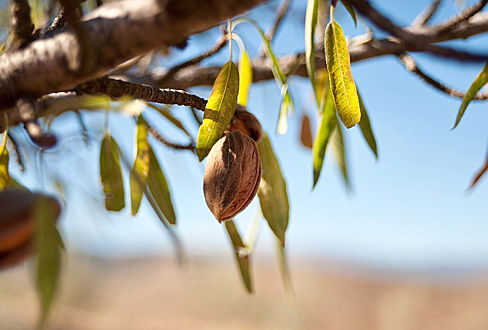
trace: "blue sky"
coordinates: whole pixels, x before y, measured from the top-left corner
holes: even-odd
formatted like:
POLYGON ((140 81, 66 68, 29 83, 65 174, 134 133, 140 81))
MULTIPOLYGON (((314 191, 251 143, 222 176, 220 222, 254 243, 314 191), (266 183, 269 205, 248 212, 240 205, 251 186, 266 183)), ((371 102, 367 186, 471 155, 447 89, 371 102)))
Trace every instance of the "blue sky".
MULTIPOLYGON (((311 153, 298 144, 299 121, 303 110, 316 117, 309 83, 303 78, 291 78, 291 89, 296 105, 296 113, 290 116, 289 133, 284 136, 270 135, 287 181, 291 204, 291 215, 287 238, 291 258, 320 257, 351 261, 368 265, 410 270, 427 270, 446 267, 460 270, 488 266, 488 180, 483 180, 473 192, 467 193, 466 188, 474 173, 482 164, 487 150, 488 103, 472 103, 458 129, 451 130, 460 101, 437 92, 404 70, 395 57, 384 57, 353 64, 352 70, 370 115, 379 146, 379 161, 375 160, 356 128, 349 130, 346 135, 353 193, 346 192, 332 157, 328 157, 320 180, 315 190, 311 191, 312 181, 311 153)), ((86 148, 80 140, 74 116, 66 115, 64 119, 56 119, 53 128, 64 139, 58 152, 44 155, 50 162, 45 169, 46 179, 56 177, 72 183, 67 192, 69 206, 62 222, 62 228, 71 250, 93 253, 116 255, 158 253, 172 253, 169 240, 145 200, 137 218, 130 217, 128 208, 121 214, 105 214, 98 179, 98 140, 86 148)), ((190 153, 170 150, 153 141, 172 188, 179 223, 177 228, 188 253, 230 255, 230 249, 222 227, 212 217, 205 204, 201 187, 203 168, 190 153)), ((427 56, 415 55, 416 59, 424 69, 450 86, 465 90, 481 68, 480 64, 461 64, 427 56)), ((256 83, 251 90, 249 109, 259 118, 268 132, 273 133, 279 107, 279 89, 274 82, 256 83)), ((292 15, 287 19, 274 44, 276 53, 281 55, 303 50, 302 1, 294 0, 292 15)), ((394 16, 399 24, 408 24, 425 5, 427 1, 375 1, 383 11, 394 16)), ((127 154, 133 154, 133 120, 127 116, 111 115, 111 131, 127 154)), ((190 39, 188 49, 168 59, 168 63, 191 57, 212 45, 218 34, 190 39)), ((261 255, 273 255, 274 249, 271 234, 263 221, 256 252, 261 255)), ((355 29, 349 16, 341 10, 335 15, 349 37, 365 31, 362 23, 355 29)), ((243 25, 240 30, 251 56, 259 45, 257 33, 243 25)), ((150 113, 149 117, 168 137, 185 142, 183 137, 156 115, 150 113)), ((259 205, 255 202, 236 219, 241 232, 245 232, 259 205)), ((86 114, 86 120, 98 135, 104 129, 101 114, 86 114)), ((445 1, 437 20, 454 15, 459 8, 453 1, 445 1)), ((32 169, 22 177, 34 186, 48 188, 49 184, 34 178, 39 172, 32 169)), ((488 51, 488 37, 471 39, 467 44, 475 49, 488 51)), ((197 130, 186 108, 175 110, 193 131, 197 130)), ((208 60, 208 64, 223 63, 228 53, 223 50, 220 55, 208 60)), ((206 98, 210 88, 197 88, 192 91, 206 98)), ((262 15, 256 15, 256 19, 265 26, 270 22, 262 15)))

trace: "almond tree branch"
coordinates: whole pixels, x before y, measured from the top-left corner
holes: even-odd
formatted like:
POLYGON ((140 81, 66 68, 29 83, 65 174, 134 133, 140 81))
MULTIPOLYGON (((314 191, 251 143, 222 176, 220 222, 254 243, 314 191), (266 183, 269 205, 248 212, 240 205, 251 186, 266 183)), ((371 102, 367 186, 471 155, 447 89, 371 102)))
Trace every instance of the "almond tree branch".
POLYGON ((86 32, 86 36, 93 51, 93 63, 86 72, 77 70, 78 57, 80 45, 73 31, 64 31, 48 38, 35 41, 25 48, 17 51, 0 55, 0 111, 12 107, 17 99, 27 96, 37 97, 58 91, 70 89, 82 83, 101 76, 124 61, 159 47, 176 45, 185 40, 188 36, 212 27, 226 19, 242 13, 265 1, 266 0, 208 0, 204 2, 200 0, 121 0, 107 3, 83 17, 80 24, 86 32))
POLYGON ((15 50, 20 48, 26 45, 32 38, 32 34, 34 29, 34 25, 31 19, 31 9, 29 4, 27 0, 12 0, 10 6, 10 27, 9 25, 10 33, 10 41, 9 50, 15 50))
POLYGON ((178 150, 188 150, 193 151, 195 150, 195 146, 191 143, 184 145, 179 144, 171 142, 167 140, 156 130, 152 124, 148 123, 146 117, 145 120, 148 132, 157 140, 163 144, 171 148, 178 150))
POLYGON ((423 26, 427 24, 432 18, 437 11, 442 1, 443 0, 433 0, 430 6, 423 12, 417 16, 412 24, 414 26, 423 26))
MULTIPOLYGON (((276 16, 272 26, 270 30, 266 35, 267 38, 271 43, 274 38, 288 10, 290 4, 290 0, 283 0, 277 10, 276 16)), ((265 52, 264 47, 261 47, 261 49, 259 57, 263 57, 265 56, 265 52)))
MULTIPOLYGON (((462 92, 449 87, 441 83, 430 76, 420 69, 417 65, 413 57, 406 54, 399 54, 398 57, 406 69, 416 75, 425 82, 435 88, 451 96, 460 98, 464 98, 465 94, 462 92)), ((484 93, 482 94, 477 94, 474 98, 474 100, 484 100, 488 99, 488 93, 484 93)))
POLYGON ((467 8, 462 12, 458 15, 437 26, 436 29, 438 33, 445 33, 449 31, 454 27, 463 22, 466 21, 478 13, 488 4, 488 0, 481 0, 472 6, 467 8))

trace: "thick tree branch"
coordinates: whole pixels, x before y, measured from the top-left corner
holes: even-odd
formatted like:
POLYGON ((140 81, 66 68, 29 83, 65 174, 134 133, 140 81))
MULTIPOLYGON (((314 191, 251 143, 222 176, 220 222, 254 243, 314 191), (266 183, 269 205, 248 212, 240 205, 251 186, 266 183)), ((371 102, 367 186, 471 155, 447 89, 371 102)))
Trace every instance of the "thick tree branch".
POLYGON ((102 75, 108 70, 129 59, 159 47, 179 44, 190 35, 207 29, 230 17, 237 15, 265 1, 263 0, 208 0, 204 2, 200 0, 124 0, 105 4, 82 18, 80 24, 85 31, 94 55, 94 62, 89 71, 81 73, 77 70, 78 57, 80 44, 72 31, 62 32, 50 38, 36 41, 24 49, 11 53, 0 55, 0 110, 13 106, 16 100, 23 96, 38 97, 52 92, 74 88, 79 84, 102 75))

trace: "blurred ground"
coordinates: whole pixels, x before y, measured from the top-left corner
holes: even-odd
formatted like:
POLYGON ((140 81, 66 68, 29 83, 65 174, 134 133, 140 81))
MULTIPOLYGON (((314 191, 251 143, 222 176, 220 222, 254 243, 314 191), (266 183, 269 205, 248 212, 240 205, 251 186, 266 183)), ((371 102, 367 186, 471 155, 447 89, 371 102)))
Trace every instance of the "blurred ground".
MULTIPOLYGON (((392 273, 374 273, 323 261, 292 262, 292 273, 296 297, 292 300, 285 295, 274 261, 262 259, 255 263, 256 294, 249 296, 243 290, 234 265, 230 258, 191 258, 182 269, 173 261, 161 258, 145 259, 97 259, 70 255, 62 285, 62 293, 52 318, 51 329, 61 330, 188 329, 216 330, 223 329, 323 329, 331 330, 368 329, 398 330, 403 329, 488 330, 488 276, 478 275, 474 278, 440 282, 392 273)), ((32 329, 35 322, 37 307, 28 264, 13 270, 0 273, 0 330, 32 329)))

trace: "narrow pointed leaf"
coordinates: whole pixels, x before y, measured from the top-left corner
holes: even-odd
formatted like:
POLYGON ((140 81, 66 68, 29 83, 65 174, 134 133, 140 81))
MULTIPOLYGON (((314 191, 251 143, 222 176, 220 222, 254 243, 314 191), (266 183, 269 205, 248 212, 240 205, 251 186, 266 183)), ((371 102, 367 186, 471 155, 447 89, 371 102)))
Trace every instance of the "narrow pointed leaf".
POLYGON ((258 191, 258 195, 260 202, 262 212, 264 217, 267 221, 269 226, 274 233, 280 240, 283 245, 285 244, 285 233, 288 225, 289 217, 289 205, 286 184, 282 174, 280 166, 274 152, 270 141, 266 133, 258 144, 258 148, 262 164, 262 177, 258 191))
POLYGON ((374 154, 377 159, 378 157, 377 144, 371 125, 370 121, 369 116, 365 107, 361 96, 359 92, 358 91, 358 95, 361 113, 361 120, 359 124, 360 129, 362 134, 364 138, 371 150, 374 154))
MULTIPOLYGON (((0 190, 2 190, 9 186, 12 182, 11 178, 9 174, 9 154, 6 143, 6 138, 4 138, 3 141, 2 145, 0 147, 0 190)), ((5 131, 4 134, 8 134, 5 131)))
POLYGON ((346 147, 343 134, 342 129, 340 125, 336 125, 336 127, 331 138, 332 145, 333 149, 332 149, 338 166, 341 172, 343 180, 347 190, 351 190, 351 184, 349 179, 348 168, 347 156, 346 147))
POLYGON ((133 165, 131 169, 130 178, 131 211, 131 215, 136 215, 139 209, 142 198, 147 185, 150 164, 149 145, 147 139, 147 127, 142 116, 139 116, 137 124, 136 143, 136 157, 133 165))
POLYGON ((193 140, 193 137, 185 127, 182 122, 172 115, 172 114, 169 109, 159 106, 154 105, 150 103, 147 103, 147 105, 157 111, 162 115, 176 127, 180 130, 187 136, 191 139, 193 140))
POLYGON ((56 204, 52 203, 52 199, 41 195, 37 201, 34 216, 36 220, 36 233, 35 244, 37 255, 35 267, 35 282, 41 308, 41 313, 39 323, 40 329, 46 324, 57 290, 61 266, 61 251, 64 245, 56 226, 57 213, 56 204))
POLYGON ((148 186, 149 190, 153 197, 157 205, 160 209, 164 216, 170 224, 176 224, 177 219, 175 213, 168 184, 165 176, 158 161, 154 152, 149 145, 149 154, 150 162, 148 178, 148 186))
POLYGON ((292 105, 292 100, 290 95, 288 91, 288 85, 283 85, 282 92, 282 99, 280 107, 280 112, 277 126, 276 133, 281 135, 286 133, 288 128, 287 118, 288 110, 292 105))
POLYGON ((114 138, 107 133, 106 133, 102 141, 100 155, 100 176, 105 196, 105 206, 108 211, 119 211, 125 207, 125 201, 124 188, 121 168, 120 163, 120 150, 118 145, 114 138))
POLYGON ((243 106, 247 105, 249 90, 253 80, 252 63, 246 50, 243 48, 241 51, 241 57, 239 63, 239 90, 237 103, 243 106))
POLYGON ((313 186, 314 188, 319 179, 323 166, 324 159, 331 135, 337 125, 336 112, 331 92, 330 94, 329 92, 326 97, 324 109, 321 117, 318 131, 315 139, 313 145, 313 186))
POLYGON ((313 141, 312 134, 310 118, 305 114, 302 118, 300 132, 300 141, 301 143, 305 148, 312 149, 313 145, 313 141))
POLYGON ((456 118, 456 120, 453 128, 457 127, 471 101, 472 101, 478 92, 484 85, 488 83, 488 62, 482 70, 475 79, 469 88, 464 97, 456 118))
POLYGON ((350 69, 350 59, 344 34, 339 24, 334 19, 327 25, 325 39, 325 53, 327 68, 329 75, 330 84, 336 108, 340 118, 347 128, 351 128, 359 122, 361 117, 360 107, 355 84, 350 69))
POLYGON ((289 270, 286 253, 286 248, 281 242, 279 238, 276 238, 276 246, 280 271, 282 278, 283 284, 287 293, 292 296, 294 295, 293 285, 292 282, 289 270))
POLYGON ((235 111, 237 104, 237 100, 239 85, 239 74, 237 68, 233 62, 229 61, 220 71, 214 83, 213 88, 206 106, 203 122, 199 129, 196 148, 198 157, 200 161, 205 158, 216 141, 222 137, 224 131, 228 126, 235 111))
POLYGON ((350 3, 346 0, 341 0, 341 1, 343 5, 350 15, 354 22, 354 25, 357 26, 357 18, 356 13, 354 9, 350 3))
POLYGON ((233 246, 234 253, 236 261, 238 264, 241 276, 241 278, 246 289, 249 293, 253 293, 253 288, 252 277, 250 271, 250 255, 247 251, 247 248, 241 238, 233 220, 225 221, 225 227, 230 240, 233 246))
POLYGON ((316 83, 315 78, 315 31, 317 23, 319 0, 308 0, 306 12, 305 31, 305 53, 306 65, 308 76, 311 82, 314 93, 316 100, 317 106, 319 106, 320 100, 316 83))

